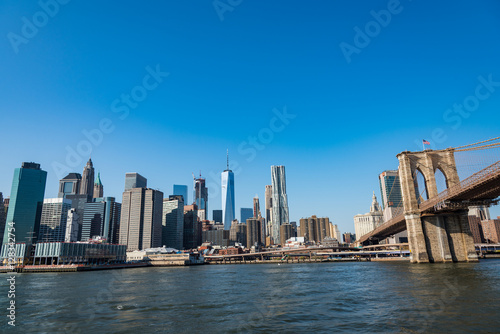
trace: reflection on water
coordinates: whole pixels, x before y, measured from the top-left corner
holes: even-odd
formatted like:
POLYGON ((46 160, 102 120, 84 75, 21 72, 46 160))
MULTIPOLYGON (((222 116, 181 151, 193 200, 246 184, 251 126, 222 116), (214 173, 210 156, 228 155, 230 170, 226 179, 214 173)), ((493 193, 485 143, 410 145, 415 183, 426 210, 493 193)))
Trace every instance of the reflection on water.
MULTIPOLYGON (((479 263, 441 264, 378 263, 321 263, 285 265, 213 265, 179 268, 147 268, 75 273, 18 274, 16 300, 16 329, 32 332, 128 332, 133 333, 170 332, 174 333, 215 332, 239 333, 256 332, 379 332, 383 333, 472 332, 497 332, 500 327, 500 313, 497 306, 500 296, 500 260, 486 260, 479 263)), ((7 292, 7 282, 3 279, 0 288, 7 292)), ((2 293, 1 302, 7 306, 6 293, 2 293)))

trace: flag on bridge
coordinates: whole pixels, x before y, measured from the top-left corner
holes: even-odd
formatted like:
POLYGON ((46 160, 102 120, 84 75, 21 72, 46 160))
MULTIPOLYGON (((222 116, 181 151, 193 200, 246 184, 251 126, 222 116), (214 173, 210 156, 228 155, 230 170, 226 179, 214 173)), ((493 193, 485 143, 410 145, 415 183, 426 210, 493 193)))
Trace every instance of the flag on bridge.
POLYGON ((424 145, 430 145, 430 141, 429 143, 428 141, 424 139, 423 142, 424 145))

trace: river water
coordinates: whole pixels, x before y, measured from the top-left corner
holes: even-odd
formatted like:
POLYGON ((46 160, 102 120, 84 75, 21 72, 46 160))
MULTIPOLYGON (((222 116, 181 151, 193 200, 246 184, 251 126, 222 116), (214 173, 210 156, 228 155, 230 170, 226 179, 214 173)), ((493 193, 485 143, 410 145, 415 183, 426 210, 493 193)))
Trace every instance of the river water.
MULTIPOLYGON (((373 262, 286 264, 213 265, 173 268, 147 268, 71 273, 16 274, 16 328, 11 328, 3 315, 2 331, 49 333, 102 333, 106 332, 135 333, 221 333, 274 332, 287 333, 310 332, 330 333, 334 332, 393 333, 440 333, 500 332, 500 260, 484 260, 478 263, 442 264, 421 264, 373 262)), ((2 310, 7 315, 9 284, 3 278, 0 285, 2 310)))

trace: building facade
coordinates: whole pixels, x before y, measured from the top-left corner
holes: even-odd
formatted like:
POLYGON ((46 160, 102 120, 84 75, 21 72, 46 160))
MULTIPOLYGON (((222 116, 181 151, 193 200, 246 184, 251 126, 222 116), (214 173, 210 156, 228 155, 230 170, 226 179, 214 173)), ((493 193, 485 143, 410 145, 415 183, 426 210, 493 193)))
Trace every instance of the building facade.
POLYGON ((285 166, 271 166, 272 188, 272 198, 273 212, 272 225, 270 233, 273 240, 276 244, 280 242, 280 226, 289 223, 289 211, 286 190, 286 183, 285 166))
POLYGON ((99 171, 95 182, 94 183, 93 198, 103 198, 103 187, 102 182, 100 178, 100 173, 99 171))
POLYGON ((365 214, 359 214, 354 217, 355 234, 358 239, 364 235, 372 231, 383 223, 383 212, 380 206, 374 192, 372 198, 372 203, 370 207, 370 211, 365 214))
POLYGON ((221 184, 222 202, 223 220, 224 228, 228 231, 231 227, 232 222, 235 218, 235 209, 234 186, 234 176, 233 172, 229 168, 229 164, 226 170, 222 172, 221 177, 221 184))
MULTIPOLYGON (((204 210, 205 214, 205 218, 208 211, 208 190, 206 187, 205 179, 201 178, 201 174, 200 177, 196 179, 195 177, 194 182, 193 192, 194 196, 194 202, 197 206, 199 211, 200 210, 204 210)), ((205 219, 204 217, 203 220, 205 219)))
POLYGON ((242 222, 242 223, 247 221, 247 219, 254 217, 254 213, 252 208, 240 208, 240 222, 242 222))
POLYGON ((3 245, 8 244, 8 235, 7 230, 10 224, 14 224, 15 230, 16 242, 27 242, 28 244, 36 241, 39 231, 47 174, 47 172, 42 170, 39 164, 31 162, 23 162, 21 168, 15 168, 9 205, 4 233, 3 245))
POLYGON ((246 244, 249 248, 253 246, 259 247, 263 245, 262 234, 262 223, 260 219, 256 218, 250 218, 246 220, 246 235, 247 241, 246 239, 246 244))
POLYGON ((92 161, 89 157, 89 159, 86 165, 83 170, 81 183, 80 186, 80 194, 82 195, 86 195, 92 198, 93 197, 94 189, 94 170, 92 161))
POLYGON ((395 216, 403 212, 403 201, 400 183, 399 178, 399 174, 397 170, 386 170, 379 175, 379 180, 381 195, 382 206, 384 218, 384 222, 389 220, 395 216))
POLYGON ((162 237, 162 222, 163 200, 163 193, 157 190, 146 188, 132 188, 124 192, 121 210, 121 215, 119 233, 119 243, 127 246, 127 250, 131 251, 157 247, 161 247, 162 237))
POLYGON ((134 188, 147 188, 147 179, 138 173, 126 173, 125 180, 125 191, 130 190, 134 188))
POLYGON ((58 197, 61 198, 66 198, 67 195, 78 195, 80 192, 80 186, 82 178, 81 174, 77 173, 69 173, 68 175, 59 181, 59 186, 58 197))
POLYGON ((65 241, 68 213, 71 208, 71 201, 63 198, 50 198, 48 199, 44 199, 41 218, 38 240, 38 242, 63 242, 65 241))
POLYGON ((163 200, 162 230, 162 245, 179 250, 183 249, 184 216, 184 200, 183 195, 172 195, 163 200))
POLYGON ((212 220, 216 223, 223 223, 223 211, 221 210, 213 210, 212 220))
POLYGON ((183 196, 183 202, 186 206, 187 205, 190 203, 188 197, 188 186, 186 185, 178 185, 174 184, 173 187, 173 195, 179 195, 183 196))

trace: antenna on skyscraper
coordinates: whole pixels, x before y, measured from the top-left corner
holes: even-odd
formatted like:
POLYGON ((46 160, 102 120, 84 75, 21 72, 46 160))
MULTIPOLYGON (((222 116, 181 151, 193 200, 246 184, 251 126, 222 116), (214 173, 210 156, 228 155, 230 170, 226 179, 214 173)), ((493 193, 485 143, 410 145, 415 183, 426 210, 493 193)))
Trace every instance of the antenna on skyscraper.
POLYGON ((227 170, 229 170, 229 165, 228 152, 228 148, 227 150, 227 170))

